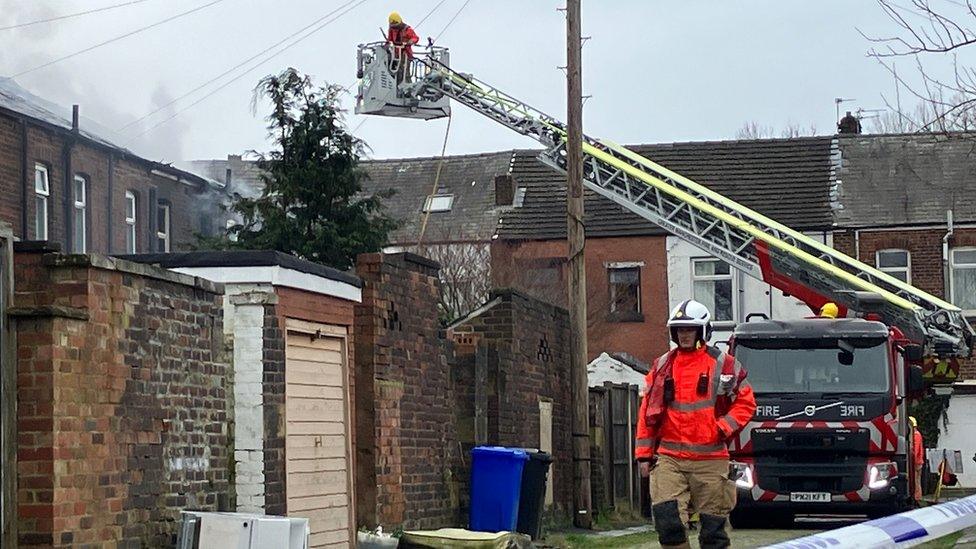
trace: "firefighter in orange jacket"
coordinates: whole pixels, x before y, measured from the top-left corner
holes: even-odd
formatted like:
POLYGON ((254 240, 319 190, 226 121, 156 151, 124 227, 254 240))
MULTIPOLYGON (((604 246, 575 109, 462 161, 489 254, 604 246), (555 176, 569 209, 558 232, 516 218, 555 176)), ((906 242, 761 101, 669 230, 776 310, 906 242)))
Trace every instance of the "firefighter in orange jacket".
POLYGON ((912 429, 913 439, 912 449, 914 470, 913 497, 916 502, 920 504, 922 500, 922 493, 921 482, 925 457, 924 443, 922 435, 917 426, 917 421, 915 417, 909 415, 908 419, 912 429))
POLYGON ((753 392, 746 379, 746 371, 733 357, 707 344, 711 334, 710 313, 704 305, 694 300, 686 300, 673 310, 667 324, 676 348, 655 360, 648 375, 639 414, 635 454, 643 477, 650 475, 650 487, 654 522, 662 547, 690 547, 687 535, 688 509, 690 504, 700 515, 699 541, 702 549, 729 548, 728 516, 735 504, 735 483, 729 476, 729 458, 727 443, 752 417, 756 408, 753 392))

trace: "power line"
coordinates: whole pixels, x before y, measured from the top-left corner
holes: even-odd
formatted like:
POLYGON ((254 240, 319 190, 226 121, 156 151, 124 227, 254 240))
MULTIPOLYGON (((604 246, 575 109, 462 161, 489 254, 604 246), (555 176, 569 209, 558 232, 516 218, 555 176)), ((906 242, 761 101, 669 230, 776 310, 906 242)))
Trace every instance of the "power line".
POLYGON ((67 55, 61 57, 18 73, 13 75, 12 78, 16 78, 35 71, 74 57, 136 34, 153 28, 174 20, 191 14, 223 1, 224 0, 212 0, 211 2, 184 12, 175 15, 115 37, 67 55))
POLYGON ((145 2, 149 0, 134 0, 130 1, 94 9, 37 20, 1 27, 0 31, 15 29, 67 19, 105 11, 145 2))
POLYGON ((281 40, 216 76, 175 98, 143 116, 120 127, 117 131, 121 132, 151 117, 183 99, 213 83, 280 45, 292 38, 314 26, 356 1, 357 0, 350 0, 328 13, 318 18, 308 25, 288 35, 281 40))
POLYGON ((455 14, 442 29, 437 35, 434 39, 435 44, 446 31, 454 22, 470 2, 472 0, 466 0, 464 3, 455 14))
POLYGON ((417 22, 415 26, 418 27, 424 23, 428 18, 444 4, 448 0, 442 0, 436 4, 419 22, 417 22))
POLYGON ((197 100, 170 116, 148 128, 144 131, 132 137, 129 141, 147 134, 159 127, 174 119, 184 112, 197 105, 241 78, 245 76, 255 69, 299 43, 363 4, 369 0, 360 0, 352 6, 329 20, 324 22, 301 37, 265 58, 238 75, 212 90, 197 100))

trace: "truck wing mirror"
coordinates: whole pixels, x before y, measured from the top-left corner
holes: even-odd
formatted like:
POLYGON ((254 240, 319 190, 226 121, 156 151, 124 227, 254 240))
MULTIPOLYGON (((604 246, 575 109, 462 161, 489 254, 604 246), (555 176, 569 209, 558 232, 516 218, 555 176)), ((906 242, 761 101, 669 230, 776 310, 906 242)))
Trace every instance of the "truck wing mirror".
POLYGON ((842 350, 838 352, 838 362, 842 365, 847 366, 851 366, 854 362, 854 353, 846 350, 842 350))
POLYGON ((912 344, 904 345, 902 353, 907 362, 918 362, 923 359, 924 351, 922 345, 912 344))
POLYGON ((918 394, 923 392, 925 388, 925 380, 924 382, 922 367, 917 365, 913 365, 909 367, 908 388, 908 394, 918 394))

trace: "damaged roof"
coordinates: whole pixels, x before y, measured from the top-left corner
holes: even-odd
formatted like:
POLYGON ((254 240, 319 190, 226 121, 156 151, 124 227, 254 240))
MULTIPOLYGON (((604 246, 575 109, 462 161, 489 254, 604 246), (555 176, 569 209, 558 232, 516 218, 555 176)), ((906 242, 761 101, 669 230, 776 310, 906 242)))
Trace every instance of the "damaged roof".
POLYGON ((430 213, 424 239, 425 243, 446 242, 488 242, 495 233, 499 213, 513 208, 511 204, 495 206, 495 177, 510 174, 513 155, 513 151, 498 152, 444 157, 438 179, 437 172, 442 157, 392 159, 363 161, 362 166, 370 176, 363 184, 365 192, 372 194, 393 188, 395 195, 383 201, 388 214, 401 224, 391 236, 390 245, 413 245, 418 241, 424 216, 423 209, 429 194, 445 196, 444 203, 450 202, 450 209, 430 213))
POLYGON ((976 135, 958 134, 839 135, 840 167, 837 173, 840 208, 836 213, 838 225, 851 228, 936 224, 946 223, 946 210, 952 210, 955 222, 976 222, 976 135))
MULTIPOLYGON (((824 230, 832 227, 831 187, 833 183, 831 157, 833 137, 802 137, 804 138, 679 143, 628 146, 634 151, 664 166, 789 226, 804 230, 824 230)), ((499 224, 498 237, 506 239, 538 240, 564 238, 566 229, 565 176, 535 160, 538 151, 517 151, 512 172, 517 184, 528 188, 522 206, 504 214, 499 224)), ((585 191, 585 220, 587 237, 601 237, 668 234, 664 230, 596 193, 585 191)))
MULTIPOLYGON (((19 85, 11 78, 0 77, 0 112, 5 112, 18 116, 30 118, 35 122, 61 133, 72 133, 72 113, 70 109, 36 96, 19 85)), ((95 146, 114 151, 124 157, 142 162, 152 169, 158 170, 181 179, 188 180, 201 185, 223 186, 220 182, 176 168, 171 165, 143 158, 125 147, 117 144, 108 136, 116 133, 88 117, 80 116, 78 135, 95 146)))

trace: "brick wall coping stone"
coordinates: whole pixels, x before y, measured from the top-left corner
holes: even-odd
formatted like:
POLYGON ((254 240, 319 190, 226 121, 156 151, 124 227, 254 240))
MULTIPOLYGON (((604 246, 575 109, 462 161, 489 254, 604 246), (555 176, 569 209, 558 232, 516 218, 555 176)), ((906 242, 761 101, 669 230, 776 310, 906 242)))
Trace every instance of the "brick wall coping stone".
POLYGON ((224 294, 224 288, 222 284, 198 277, 175 272, 155 266, 97 254, 63 254, 49 251, 48 247, 38 246, 33 249, 27 246, 15 246, 15 251, 22 253, 43 253, 42 263, 46 266, 56 268, 92 268, 115 271, 165 281, 196 288, 213 294, 224 294))

